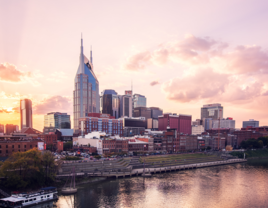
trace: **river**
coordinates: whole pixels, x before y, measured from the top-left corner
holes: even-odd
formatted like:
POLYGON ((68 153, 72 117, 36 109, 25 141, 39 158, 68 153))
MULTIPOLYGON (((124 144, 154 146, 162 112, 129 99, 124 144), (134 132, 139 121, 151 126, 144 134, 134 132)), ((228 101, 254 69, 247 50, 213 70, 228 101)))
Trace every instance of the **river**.
POLYGON ((153 175, 152 178, 133 177, 108 180, 94 184, 80 185, 77 194, 69 196, 60 196, 56 204, 58 208, 94 208, 98 207, 109 208, 126 208, 130 207, 139 208, 160 208, 191 207, 197 208, 216 207, 268 207, 268 159, 263 160, 252 160, 245 163, 235 164, 188 170, 153 175))

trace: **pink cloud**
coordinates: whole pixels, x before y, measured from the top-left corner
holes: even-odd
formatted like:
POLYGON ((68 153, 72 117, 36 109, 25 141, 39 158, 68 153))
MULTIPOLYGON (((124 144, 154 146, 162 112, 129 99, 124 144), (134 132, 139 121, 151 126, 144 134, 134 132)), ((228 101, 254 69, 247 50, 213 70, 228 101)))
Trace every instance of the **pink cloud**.
POLYGON ((21 71, 17 69, 18 68, 14 65, 9 63, 1 63, 0 66, 0 79, 6 81, 14 82, 18 82, 22 81, 22 78, 26 76, 26 77, 30 77, 32 75, 29 72, 27 73, 21 71))
POLYGON ((34 106, 33 109, 33 114, 45 114, 51 112, 64 112, 68 113, 72 111, 71 100, 71 99, 66 97, 60 96, 53 96, 48 98, 47 98, 42 101, 34 106))

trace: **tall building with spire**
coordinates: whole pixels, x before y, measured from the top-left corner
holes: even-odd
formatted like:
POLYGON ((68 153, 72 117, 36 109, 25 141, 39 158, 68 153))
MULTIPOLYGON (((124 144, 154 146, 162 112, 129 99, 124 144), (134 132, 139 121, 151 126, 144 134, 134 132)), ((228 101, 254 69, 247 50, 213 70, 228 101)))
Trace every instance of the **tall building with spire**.
POLYGON ((73 100, 74 123, 74 130, 78 130, 79 128, 79 118, 87 116, 88 113, 99 113, 100 111, 99 83, 98 80, 93 70, 92 55, 92 51, 91 49, 90 56, 90 60, 84 55, 83 50, 83 40, 81 37, 81 48, 79 62, 79 66, 76 74, 74 83, 73 100))

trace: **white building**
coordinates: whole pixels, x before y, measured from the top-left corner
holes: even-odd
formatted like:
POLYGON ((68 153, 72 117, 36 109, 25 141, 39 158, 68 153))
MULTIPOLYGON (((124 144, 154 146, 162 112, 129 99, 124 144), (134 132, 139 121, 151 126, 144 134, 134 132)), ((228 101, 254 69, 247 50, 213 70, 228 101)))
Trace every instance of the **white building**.
POLYGON ((235 129, 235 120, 229 119, 231 118, 226 118, 228 119, 220 119, 220 125, 219 124, 219 120, 213 120, 212 123, 212 129, 218 129, 219 127, 220 126, 220 128, 228 128, 235 129))
POLYGON ((84 136, 74 137, 73 140, 73 145, 82 146, 86 145, 90 145, 92 147, 96 147, 97 149, 98 154, 102 155, 103 153, 103 140, 101 138, 102 136, 106 136, 106 133, 104 132, 91 132, 84 136))
POLYGON ((205 133, 204 126, 202 125, 192 125, 192 135, 198 135, 203 133, 204 131, 205 133))

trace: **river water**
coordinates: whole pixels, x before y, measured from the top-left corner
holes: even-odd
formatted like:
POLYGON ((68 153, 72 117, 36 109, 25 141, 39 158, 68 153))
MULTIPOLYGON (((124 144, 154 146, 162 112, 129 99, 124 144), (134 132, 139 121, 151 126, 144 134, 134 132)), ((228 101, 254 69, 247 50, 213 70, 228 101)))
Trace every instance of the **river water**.
POLYGON ((55 203, 58 208, 95 208, 99 207, 110 208, 126 208, 130 207, 139 208, 156 208, 195 207, 199 208, 214 207, 268 207, 268 159, 264 160, 254 160, 244 163, 180 171, 153 175, 153 178, 147 178, 137 177, 114 179, 108 180, 94 184, 80 185, 77 194, 69 196, 60 196, 58 201, 55 203))

